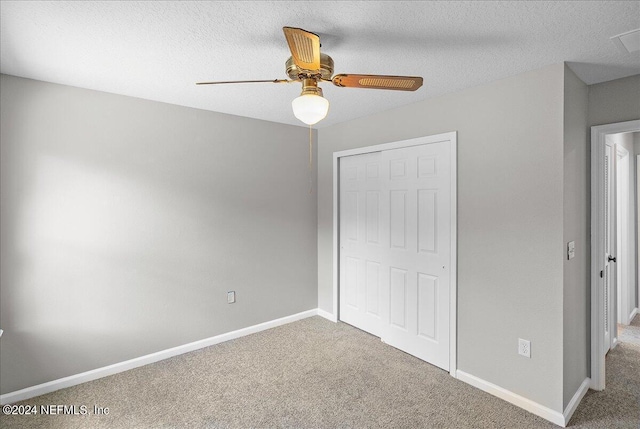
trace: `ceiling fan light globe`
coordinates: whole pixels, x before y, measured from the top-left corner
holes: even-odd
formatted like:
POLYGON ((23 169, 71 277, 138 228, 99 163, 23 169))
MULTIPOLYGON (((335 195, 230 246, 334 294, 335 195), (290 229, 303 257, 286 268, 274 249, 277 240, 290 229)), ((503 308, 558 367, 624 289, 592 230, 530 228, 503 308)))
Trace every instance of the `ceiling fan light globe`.
POLYGON ((292 102, 292 107, 295 117, 304 123, 310 125, 314 125, 326 117, 329 107, 329 103, 327 99, 318 95, 310 94, 305 94, 295 98, 292 102))

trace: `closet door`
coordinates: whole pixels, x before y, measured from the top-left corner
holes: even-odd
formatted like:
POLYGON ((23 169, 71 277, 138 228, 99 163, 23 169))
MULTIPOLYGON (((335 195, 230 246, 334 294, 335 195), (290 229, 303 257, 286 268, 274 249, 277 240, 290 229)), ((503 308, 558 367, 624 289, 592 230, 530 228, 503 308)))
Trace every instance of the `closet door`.
POLYGON ((340 320, 381 337, 384 306, 382 300, 386 277, 382 259, 383 251, 388 245, 388 238, 384 233, 382 226, 384 214, 382 209, 384 205, 381 184, 381 152, 363 154, 340 158, 340 298, 340 320))
POLYGON ((389 217, 388 230, 390 241, 384 260, 389 269, 389 291, 388 295, 389 315, 382 337, 385 342, 444 369, 449 368, 449 315, 451 204, 449 142, 441 142, 388 151, 383 153, 383 170, 389 171, 384 190, 389 196, 389 217))
POLYGON ((387 343, 444 369, 449 369, 449 317, 451 208, 450 143, 446 141, 373 153, 340 158, 340 316, 341 320, 380 337, 387 343))

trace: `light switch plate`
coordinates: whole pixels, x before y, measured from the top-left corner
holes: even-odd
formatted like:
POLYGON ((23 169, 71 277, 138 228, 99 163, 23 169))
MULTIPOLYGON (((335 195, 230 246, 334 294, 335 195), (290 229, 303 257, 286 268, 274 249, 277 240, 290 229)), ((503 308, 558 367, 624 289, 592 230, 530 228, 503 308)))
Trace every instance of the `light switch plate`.
POLYGON ((237 302, 236 301, 235 291, 228 291, 227 294, 227 301, 229 304, 237 302))
POLYGON ((567 253, 568 259, 573 259, 575 256, 575 243, 574 241, 570 241, 567 245, 567 253))

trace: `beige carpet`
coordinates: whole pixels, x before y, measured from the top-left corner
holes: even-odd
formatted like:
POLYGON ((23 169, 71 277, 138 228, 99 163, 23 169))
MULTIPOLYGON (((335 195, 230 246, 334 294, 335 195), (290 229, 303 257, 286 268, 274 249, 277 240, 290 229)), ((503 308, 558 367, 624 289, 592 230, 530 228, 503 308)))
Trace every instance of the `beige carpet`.
MULTIPOLYGON (((12 428, 385 428, 551 428, 555 425, 455 379, 445 372, 382 343, 379 339, 345 324, 334 324, 318 317, 304 320, 29 400, 24 404, 59 404, 110 407, 109 416, 0 416, 0 427, 12 428)), ((640 344, 622 343, 607 357, 607 389, 603 392, 589 392, 574 415, 571 428, 639 428, 640 422, 640 344)))
POLYGON ((619 341, 624 342, 640 344, 640 314, 637 314, 634 318, 629 326, 622 325, 618 324, 618 337, 619 341))

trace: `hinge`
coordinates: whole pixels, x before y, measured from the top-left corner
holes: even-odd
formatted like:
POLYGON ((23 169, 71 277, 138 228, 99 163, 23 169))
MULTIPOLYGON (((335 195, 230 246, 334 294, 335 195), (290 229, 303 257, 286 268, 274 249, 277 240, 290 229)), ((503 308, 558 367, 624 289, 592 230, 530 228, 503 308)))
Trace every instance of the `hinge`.
POLYGON ((601 269, 600 273, 600 277, 603 278, 603 272, 601 269))

